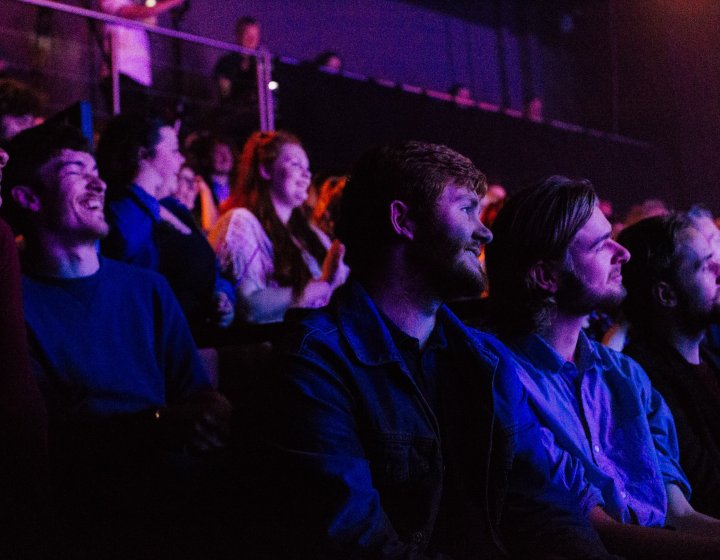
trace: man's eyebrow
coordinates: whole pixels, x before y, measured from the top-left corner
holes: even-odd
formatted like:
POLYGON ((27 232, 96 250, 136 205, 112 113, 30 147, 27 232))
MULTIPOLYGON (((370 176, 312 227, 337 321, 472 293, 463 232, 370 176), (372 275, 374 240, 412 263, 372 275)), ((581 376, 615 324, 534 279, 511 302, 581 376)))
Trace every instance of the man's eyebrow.
MULTIPOLYGON (((72 166, 85 167, 85 163, 79 160, 74 160, 72 161, 63 161, 58 163, 55 167, 55 171, 58 172, 67 167, 72 166)), ((92 166, 92 170, 97 169, 97 165, 95 162, 92 166)))
POLYGON ((479 198, 476 193, 468 192, 459 192, 454 194, 453 201, 456 202, 462 200, 469 200, 471 204, 479 204, 479 198))
POLYGON ((600 236, 599 236, 592 241, 589 248, 593 248, 611 237, 612 231, 607 231, 607 232, 600 236))

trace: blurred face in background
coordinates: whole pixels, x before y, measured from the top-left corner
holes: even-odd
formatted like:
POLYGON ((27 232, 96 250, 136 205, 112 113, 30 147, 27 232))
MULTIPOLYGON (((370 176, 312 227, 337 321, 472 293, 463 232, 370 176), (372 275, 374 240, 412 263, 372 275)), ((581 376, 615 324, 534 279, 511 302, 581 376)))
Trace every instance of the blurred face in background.
POLYGON ((239 45, 245 48, 256 50, 259 46, 261 37, 260 26, 257 24, 248 24, 243 26, 238 30, 237 37, 237 41, 239 45))
POLYGON ((159 200, 173 194, 177 189, 177 178, 181 167, 185 160, 179 148, 179 144, 177 135, 174 129, 169 126, 163 126, 160 130, 160 140, 154 149, 154 153, 146 159, 147 163, 152 166, 162 179, 162 183, 156 194, 156 198, 159 200))
POLYGON ((230 146, 224 143, 219 142, 213 147, 212 156, 213 173, 220 175, 227 175, 231 172, 233 165, 233 154, 230 146))
POLYGON ((178 175, 177 182, 177 189, 173 197, 187 208, 193 210, 198 192, 196 178, 192 169, 184 166, 181 169, 178 175))

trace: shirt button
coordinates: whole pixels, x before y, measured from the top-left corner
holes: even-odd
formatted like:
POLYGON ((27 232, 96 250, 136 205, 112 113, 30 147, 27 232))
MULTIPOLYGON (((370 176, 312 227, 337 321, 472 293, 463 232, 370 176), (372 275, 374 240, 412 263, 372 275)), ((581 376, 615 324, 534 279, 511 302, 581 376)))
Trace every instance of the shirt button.
POLYGON ((626 499, 627 497, 627 493, 623 491, 624 492, 620 492, 622 493, 620 494, 623 499, 626 499))
POLYGON ((419 531, 412 533, 412 541, 419 544, 423 541, 423 533, 419 531))
POLYGON ((593 448, 596 453, 599 453, 600 451, 600 447, 598 445, 594 445, 594 447, 593 448))

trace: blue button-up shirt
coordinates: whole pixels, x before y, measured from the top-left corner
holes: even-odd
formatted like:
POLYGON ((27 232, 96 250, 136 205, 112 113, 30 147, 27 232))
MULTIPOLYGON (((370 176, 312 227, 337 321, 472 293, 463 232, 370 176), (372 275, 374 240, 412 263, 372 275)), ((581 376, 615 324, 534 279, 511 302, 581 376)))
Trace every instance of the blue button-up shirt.
POLYGON ((690 486, 680 466, 678 443, 672 415, 662 397, 653 389, 647 376, 640 366, 631 359, 590 340, 581 332, 576 353, 576 363, 567 362, 539 336, 533 335, 512 340, 510 344, 524 367, 519 376, 527 390, 530 404, 545 429, 544 445, 556 466, 555 477, 577 496, 586 514, 594 506, 601 505, 609 515, 622 522, 651 526, 664 526, 667 509, 666 484, 676 484, 689 498, 690 486))

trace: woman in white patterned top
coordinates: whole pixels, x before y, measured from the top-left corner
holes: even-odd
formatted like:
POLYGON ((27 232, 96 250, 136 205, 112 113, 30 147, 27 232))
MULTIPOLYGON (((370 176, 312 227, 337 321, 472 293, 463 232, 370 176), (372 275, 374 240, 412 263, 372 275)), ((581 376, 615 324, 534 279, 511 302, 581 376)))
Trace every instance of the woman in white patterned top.
POLYGON ((337 241, 331 242, 311 227, 299 209, 306 198, 311 176, 307 156, 299 140, 289 133, 280 131, 271 133, 255 132, 244 146, 230 195, 221 208, 223 214, 210 234, 209 239, 218 256, 224 275, 233 281, 238 301, 235 316, 254 323, 280 321, 289 307, 321 307, 327 303, 334 289, 344 282, 349 270, 343 263, 344 247, 337 241))

